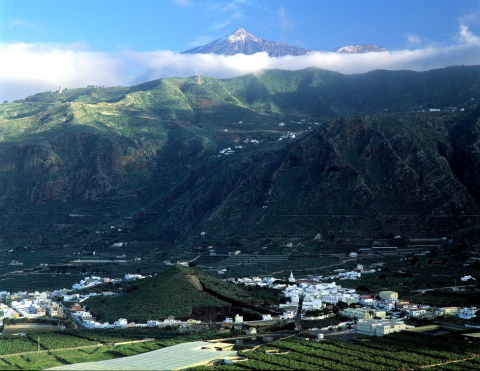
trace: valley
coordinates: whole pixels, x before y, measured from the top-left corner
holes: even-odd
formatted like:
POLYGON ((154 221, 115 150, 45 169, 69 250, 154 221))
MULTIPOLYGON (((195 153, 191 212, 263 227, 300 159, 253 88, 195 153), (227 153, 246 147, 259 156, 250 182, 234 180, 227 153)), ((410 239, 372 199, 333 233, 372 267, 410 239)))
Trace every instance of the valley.
POLYGON ((461 230, 473 231, 478 223, 475 167, 477 138, 466 134, 477 131, 475 67, 452 67, 417 74, 406 71, 375 71, 361 75, 346 75, 315 69, 296 71, 267 71, 259 77, 251 75, 233 79, 163 79, 132 87, 66 89, 61 92, 41 93, 1 107, 1 161, 2 176, 0 208, 2 212, 1 244, 7 249, 27 246, 65 248, 76 247, 80 253, 108 248, 115 243, 128 243, 148 252, 153 245, 170 247, 197 244, 264 244, 268 239, 287 238, 311 239, 318 233, 346 237, 382 237, 390 233, 421 237, 453 236, 461 230), (439 88, 450 79, 452 90, 439 88), (28 227, 21 225, 28 215, 28 227))
MULTIPOLYGON (((92 87, 45 92, 0 105, 0 292, 10 306, 13 294, 22 300, 60 290, 65 311, 76 304, 67 298, 81 299, 85 319, 61 317, 72 332, 59 332, 74 348, 60 351, 66 364, 77 362, 78 351, 86 352, 92 360, 115 358, 162 348, 166 338, 187 341, 236 335, 244 336, 252 328, 285 336, 357 338, 352 328, 337 331, 337 324, 351 321, 342 317, 344 289, 352 292, 352 306, 389 305, 388 314, 408 317, 407 326, 429 325, 460 342, 457 330, 477 321, 474 311, 478 303, 480 213, 479 174, 480 113, 478 83, 479 67, 460 66, 422 72, 398 71, 373 71, 367 74, 347 75, 313 68, 297 71, 273 70, 232 79, 214 79, 204 76, 164 79, 129 87, 92 87), (306 285, 316 285, 343 294, 342 299, 325 294, 324 302, 334 301, 330 307, 305 309, 315 300, 307 296, 304 310, 284 291, 258 286, 259 280, 275 280, 291 287, 290 274, 306 285), (95 340, 99 330, 111 337, 128 323, 130 327, 121 340, 148 338, 147 324, 155 322, 151 343, 128 347, 95 340), (397 293, 402 300, 416 306, 395 313, 391 303, 378 304, 375 297, 385 291, 397 293), (470 319, 439 317, 435 313, 451 306, 471 314, 470 319), (103 279, 103 283, 80 289, 77 283, 91 276, 103 279), (103 347, 97 353, 75 348, 84 346, 103 347), (245 326, 229 322, 238 316, 245 317, 245 326), (93 334, 79 336, 76 327, 84 327, 93 334), (138 281, 119 281, 126 276, 142 276, 138 281), (274 316, 267 326, 261 322, 262 315, 274 316), (311 332, 316 325, 332 329, 311 332)), ((305 350, 295 339, 273 342, 276 352, 290 351, 293 358, 277 362, 322 364, 314 350, 305 350), (313 357, 304 362, 297 357, 302 351, 313 357)), ((461 342, 457 351, 428 361, 396 359, 413 367, 443 365, 453 360, 476 363, 478 356, 461 342)), ((260 351, 244 352, 252 367, 273 367, 265 357, 267 345, 260 351)), ((11 341, 29 352, 35 340, 11 341)), ((332 360, 343 346, 330 339, 332 360)), ((24 358, 18 355, 14 363, 25 369, 24 358)), ((19 320, 6 317, 3 310, 7 327, 19 320)), ((405 334, 400 334, 399 343, 409 342, 405 334)))

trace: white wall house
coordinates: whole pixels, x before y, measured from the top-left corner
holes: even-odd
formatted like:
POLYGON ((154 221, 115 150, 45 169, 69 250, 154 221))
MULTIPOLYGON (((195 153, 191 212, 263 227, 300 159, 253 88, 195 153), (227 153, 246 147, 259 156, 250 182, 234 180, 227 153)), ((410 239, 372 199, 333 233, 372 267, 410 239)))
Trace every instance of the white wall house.
POLYGON ((369 335, 383 336, 395 332, 399 332, 406 329, 407 327, 403 321, 395 320, 381 320, 367 319, 365 320, 359 320, 357 323, 357 333, 369 335))

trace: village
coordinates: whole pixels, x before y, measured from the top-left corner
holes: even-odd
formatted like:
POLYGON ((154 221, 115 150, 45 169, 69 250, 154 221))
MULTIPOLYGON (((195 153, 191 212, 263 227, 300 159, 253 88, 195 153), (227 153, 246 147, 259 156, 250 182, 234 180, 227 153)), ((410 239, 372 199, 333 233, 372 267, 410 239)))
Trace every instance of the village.
MULTIPOLYGON (((477 307, 437 307, 408 302, 398 297, 398 292, 385 290, 373 295, 361 295, 351 288, 344 288, 333 280, 353 279, 360 278, 364 267, 359 264, 355 270, 338 272, 333 275, 296 278, 291 272, 287 282, 271 277, 257 277, 229 278, 223 280, 239 285, 266 287, 281 291, 285 302, 274 309, 282 315, 263 314, 260 323, 269 324, 291 322, 299 319, 303 321, 328 319, 334 317, 342 318, 343 322, 322 329, 329 330, 347 327, 359 334, 381 336, 415 327, 407 324, 404 320, 413 319, 459 318, 467 321, 476 317, 478 312, 477 307)), ((90 276, 73 285, 71 289, 37 292, 0 292, 0 327, 5 319, 28 320, 34 321, 48 318, 62 320, 69 318, 77 328, 96 329, 153 327, 172 327, 183 328, 198 327, 202 322, 192 318, 185 321, 172 318, 150 320, 145 323, 136 323, 122 317, 113 323, 98 321, 82 302, 90 297, 100 295, 122 295, 110 290, 97 293, 79 293, 80 290, 104 284, 114 284, 147 278, 139 274, 125 274, 124 279, 112 279, 105 277, 90 276)), ((259 321, 244 321, 243 316, 237 313, 234 317, 227 317, 219 324, 226 328, 245 325, 252 326, 258 325, 259 321)), ((461 280, 467 280, 472 277, 465 276, 461 280)), ((469 327, 477 326, 465 324, 469 327)))

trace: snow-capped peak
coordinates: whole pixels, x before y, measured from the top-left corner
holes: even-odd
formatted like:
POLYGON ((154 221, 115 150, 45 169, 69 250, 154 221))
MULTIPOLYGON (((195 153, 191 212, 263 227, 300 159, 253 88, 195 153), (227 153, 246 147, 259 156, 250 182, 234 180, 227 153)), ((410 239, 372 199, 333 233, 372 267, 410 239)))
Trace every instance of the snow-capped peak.
POLYGON ((260 42, 261 40, 252 35, 242 28, 239 28, 234 32, 226 37, 226 41, 227 40, 232 43, 238 42, 242 42, 243 43, 248 39, 252 41, 255 41, 260 42))

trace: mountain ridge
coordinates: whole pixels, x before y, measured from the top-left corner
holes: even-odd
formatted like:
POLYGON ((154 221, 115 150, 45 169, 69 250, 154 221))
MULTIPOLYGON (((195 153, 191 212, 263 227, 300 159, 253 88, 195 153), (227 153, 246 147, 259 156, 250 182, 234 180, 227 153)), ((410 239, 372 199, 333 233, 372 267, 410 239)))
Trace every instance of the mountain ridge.
POLYGON ((184 54, 207 54, 209 53, 225 55, 233 55, 241 53, 248 55, 254 54, 260 52, 267 52, 272 57, 278 57, 288 55, 302 55, 309 54, 314 51, 268 40, 264 40, 252 35, 242 28, 240 28, 232 33, 205 45, 190 49, 181 53, 184 54))
POLYGON ((25 101, 0 105, 0 179, 1 243, 10 246, 36 243, 59 245, 58 229, 62 230, 61 242, 82 246, 87 242, 92 249, 121 240, 138 241, 148 247, 151 240, 172 244, 196 242, 204 231, 203 241, 236 240, 246 244, 268 238, 312 238, 317 234, 376 236, 399 232, 399 225, 408 224, 399 233, 410 235, 452 235, 461 229, 476 228, 480 197, 478 193, 480 161, 477 154, 479 125, 480 66, 457 67, 421 72, 380 70, 358 75, 346 75, 314 68, 297 71, 270 70, 261 74, 221 80, 203 77, 164 79, 129 87, 69 89, 63 92, 46 92, 27 97, 25 101), (127 231, 126 235, 112 233, 111 224, 127 231), (107 230, 102 239, 94 232, 107 230))
MULTIPOLYGON (((239 28, 232 33, 211 42, 205 45, 199 46, 182 52, 182 54, 206 54, 210 53, 224 55, 233 55, 242 53, 248 55, 254 54, 260 52, 267 52, 270 57, 280 57, 290 55, 296 56, 314 53, 325 53, 324 51, 318 50, 313 50, 262 39, 255 36, 249 33, 243 28, 239 28)), ((372 44, 358 44, 351 46, 346 46, 335 49, 333 52, 340 53, 362 53, 386 51, 386 49, 372 44)))

